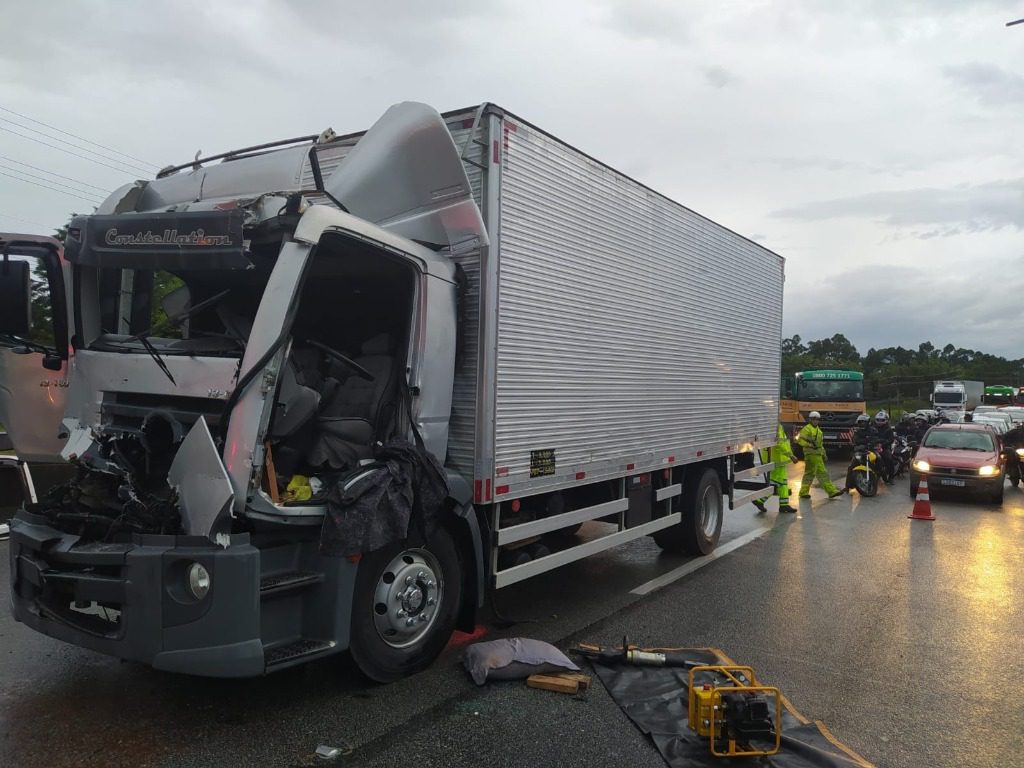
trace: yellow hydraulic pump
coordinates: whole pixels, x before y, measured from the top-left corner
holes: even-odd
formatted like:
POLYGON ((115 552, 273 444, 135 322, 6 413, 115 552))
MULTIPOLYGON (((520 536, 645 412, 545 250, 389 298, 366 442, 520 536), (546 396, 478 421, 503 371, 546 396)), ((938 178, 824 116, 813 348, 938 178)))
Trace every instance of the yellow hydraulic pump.
POLYGON ((752 667, 733 665, 693 666, 689 671, 689 699, 688 703, 689 727, 700 736, 708 738, 711 754, 717 757, 746 757, 775 755, 781 746, 782 697, 777 687, 759 685, 752 667), (774 719, 768 699, 774 699, 774 719))

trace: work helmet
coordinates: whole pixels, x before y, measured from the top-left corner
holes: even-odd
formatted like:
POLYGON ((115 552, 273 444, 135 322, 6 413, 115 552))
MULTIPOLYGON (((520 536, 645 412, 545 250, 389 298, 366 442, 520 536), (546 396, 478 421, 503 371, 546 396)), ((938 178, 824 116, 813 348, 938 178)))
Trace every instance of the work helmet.
POLYGON ((870 419, 866 413, 862 413, 856 417, 856 423, 859 428, 868 424, 870 419))
POLYGON ((880 425, 888 422, 888 414, 884 410, 880 410, 875 416, 875 422, 880 425))
POLYGON ((821 417, 819 412, 815 411, 811 411, 808 415, 808 419, 811 420, 820 420, 821 417))
POLYGON ((908 424, 913 421, 914 417, 912 413, 907 412, 902 414, 901 421, 908 424))
POLYGON ((928 418, 923 414, 916 414, 915 419, 916 422, 924 423, 928 423, 928 418))

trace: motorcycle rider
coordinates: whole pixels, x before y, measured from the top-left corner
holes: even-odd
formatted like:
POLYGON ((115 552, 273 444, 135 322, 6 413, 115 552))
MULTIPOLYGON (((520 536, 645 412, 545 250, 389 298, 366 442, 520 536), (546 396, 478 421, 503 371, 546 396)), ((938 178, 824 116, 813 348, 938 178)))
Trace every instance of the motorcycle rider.
POLYGON ((824 435, 819 426, 820 418, 820 412, 813 411, 808 414, 808 422, 800 431, 796 440, 804 451, 805 470, 799 490, 799 498, 809 498, 812 483, 817 480, 830 499, 841 495, 847 491, 838 489, 832 482, 825 465, 824 435))
POLYGON ((920 445, 926 433, 931 425, 926 416, 922 414, 916 414, 914 421, 914 431, 908 439, 912 444, 920 445))
POLYGON ((877 438, 871 419, 866 413, 862 413, 857 417, 853 440, 854 446, 867 446, 871 447, 877 438))
POLYGON ((1013 483, 1016 478, 1017 483, 1024 475, 1024 462, 1016 452, 1018 448, 1024 448, 1024 424, 1016 424, 1002 436, 1003 452, 1006 461, 1007 475, 1013 483))
MULTIPOLYGON (((789 497, 790 493, 786 468, 788 462, 797 463, 784 427, 780 424, 777 431, 777 443, 769 449, 762 449, 760 453, 762 463, 772 463, 776 465, 769 475, 769 481, 774 488, 774 495, 779 496, 779 513, 797 513, 796 509, 789 505, 789 497)), ((767 511, 765 502, 771 497, 767 496, 752 502, 761 514, 767 511)))
POLYGON ((894 463, 892 455, 892 446, 895 436, 889 424, 889 419, 886 411, 880 409, 875 416, 874 427, 880 450, 880 458, 883 470, 882 474, 886 484, 890 485, 894 484, 894 463))
MULTIPOLYGON (((877 435, 870 417, 865 413, 861 413, 856 420, 856 425, 853 437, 853 445, 855 449, 859 448, 872 449, 878 441, 877 435)), ((846 488, 848 491, 853 488, 852 471, 853 463, 852 461, 847 473, 846 488)))
POLYGON ((906 438, 909 442, 911 435, 915 432, 914 415, 906 411, 901 417, 900 421, 894 429, 895 435, 906 438))

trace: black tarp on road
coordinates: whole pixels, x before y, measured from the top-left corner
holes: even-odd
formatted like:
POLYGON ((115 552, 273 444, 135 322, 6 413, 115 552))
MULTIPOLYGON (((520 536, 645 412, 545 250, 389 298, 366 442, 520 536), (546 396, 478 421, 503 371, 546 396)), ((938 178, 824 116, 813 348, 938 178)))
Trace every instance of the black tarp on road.
MULTIPOLYGON (((835 739, 822 723, 809 721, 797 712, 783 694, 781 750, 769 758, 717 758, 710 753, 708 740, 697 735, 688 727, 688 670, 683 668, 635 666, 620 664, 611 666, 595 661, 592 666, 610 695, 640 730, 651 738, 668 765, 674 768, 769 766, 776 768, 874 768, 871 764, 835 739)), ((680 649, 688 659, 703 665, 735 664, 718 649, 680 649)))

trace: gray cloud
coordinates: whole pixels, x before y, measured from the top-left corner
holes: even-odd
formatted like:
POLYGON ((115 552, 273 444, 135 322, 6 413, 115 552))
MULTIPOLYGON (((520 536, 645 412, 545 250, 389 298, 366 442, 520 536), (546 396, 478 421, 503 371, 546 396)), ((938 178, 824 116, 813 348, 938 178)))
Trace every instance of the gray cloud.
POLYGON ((703 70, 705 78, 709 84, 716 88, 723 88, 738 81, 739 78, 733 73, 720 66, 707 66, 703 70))
POLYGON ((763 162, 788 171, 823 170, 834 172, 849 171, 873 174, 900 175, 910 172, 924 169, 935 161, 905 156, 889 158, 879 162, 870 162, 849 159, 808 155, 800 157, 783 157, 765 158, 763 162))
POLYGON ((687 13, 682 4, 674 0, 628 0, 628 2, 612 2, 608 8, 607 26, 625 37, 640 40, 650 40, 677 45, 688 43, 692 33, 689 21, 696 13, 687 13))
POLYGON ((1007 227, 1024 230, 1024 178, 973 185, 966 184, 945 188, 928 188, 894 191, 883 191, 850 197, 819 201, 774 211, 771 216, 810 222, 844 218, 861 218, 879 222, 891 227, 902 228, 930 226, 923 234, 930 237, 967 232, 973 233, 998 230, 1007 227))
POLYGON ((963 88, 983 104, 993 106, 1003 106, 1008 104, 1024 102, 1024 76, 1012 72, 991 64, 974 62, 966 64, 944 67, 943 72, 944 76, 963 88))
POLYGON ((871 347, 902 346, 915 349, 919 343, 929 340, 939 348, 948 343, 1017 359, 1024 355, 1017 339, 1021 301, 1024 296, 1024 273, 1019 260, 990 264, 992 274, 999 274, 1000 285, 993 286, 989 281, 959 280, 952 284, 942 270, 880 265, 872 265, 844 272, 815 287, 787 289, 785 300, 785 335, 799 334, 805 340, 823 338, 839 332, 847 336, 862 355, 871 347))

